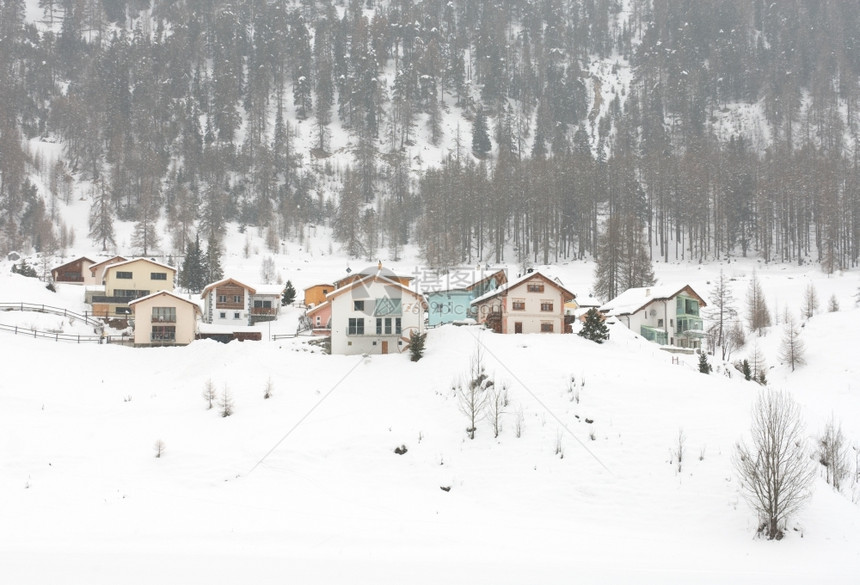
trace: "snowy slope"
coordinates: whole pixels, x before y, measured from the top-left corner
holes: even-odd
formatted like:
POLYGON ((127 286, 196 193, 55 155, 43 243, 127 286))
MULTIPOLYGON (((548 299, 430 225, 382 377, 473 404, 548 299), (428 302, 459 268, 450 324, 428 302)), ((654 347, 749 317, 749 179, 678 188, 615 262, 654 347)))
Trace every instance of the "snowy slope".
MULTIPOLYGON (((224 345, 198 341, 185 348, 145 349, 64 344, 0 334, 4 373, 0 380, 0 495, 3 502, 0 559, 5 581, 12 583, 296 582, 309 583, 568 582, 659 583, 854 583, 860 566, 860 510, 848 492, 836 495, 820 478, 810 505, 790 523, 790 537, 778 543, 753 539, 756 521, 739 495, 729 459, 734 444, 745 432, 758 386, 735 376, 698 374, 694 356, 682 356, 680 363, 618 325, 602 347, 574 336, 500 336, 470 328, 443 327, 429 333, 426 358, 414 364, 405 356, 324 356, 298 340, 224 345), (470 358, 479 344, 494 380, 509 385, 511 402, 498 440, 484 420, 472 442, 450 385, 466 375, 470 358), (207 379, 232 393, 236 414, 224 419, 200 397, 207 379), (686 446, 680 473, 673 452, 683 429, 686 446), (579 403, 567 389, 571 374, 581 386, 579 403), (267 379, 274 381, 274 397, 262 399, 267 379), (157 439, 167 446, 163 458, 153 457, 157 439), (522 412, 522 437, 515 437, 517 413, 522 412)), ((845 297, 840 313, 815 315, 802 331, 810 363, 791 375, 768 346, 771 385, 791 390, 804 407, 810 443, 833 412, 854 444, 860 440, 860 377, 852 358, 860 313, 849 300, 857 282, 855 273, 830 279, 812 273, 823 299, 828 285, 845 297)), ((784 306, 805 286, 802 274, 759 274, 769 296, 784 306)), ((34 294, 33 283, 1 271, 0 300, 34 294)), ((587 280, 590 265, 555 267, 572 284, 587 280)), ((665 265, 657 272, 664 279, 699 272, 665 265)), ((704 267, 703 285, 718 267, 704 267)), ((763 343, 779 341, 775 326, 763 343)), ((735 283, 742 299, 746 275, 735 283)))

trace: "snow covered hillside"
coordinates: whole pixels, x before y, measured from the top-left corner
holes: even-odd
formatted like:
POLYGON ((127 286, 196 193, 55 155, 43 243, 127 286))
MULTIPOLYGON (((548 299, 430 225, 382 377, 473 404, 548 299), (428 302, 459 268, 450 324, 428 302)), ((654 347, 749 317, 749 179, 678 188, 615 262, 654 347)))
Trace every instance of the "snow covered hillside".
MULTIPOLYGON (((755 539, 756 520, 739 493, 731 462, 732 447, 749 429, 749 412, 760 386, 718 363, 710 377, 697 372, 695 356, 680 356, 680 362, 616 324, 607 343, 598 345, 574 336, 502 336, 472 328, 443 327, 429 332, 425 358, 414 364, 405 356, 324 356, 301 339, 223 344, 203 340, 182 348, 136 349, 115 346, 63 344, 0 332, 3 374, 0 378, 0 498, 3 502, 0 552, 3 580, 10 583, 283 583, 441 583, 605 582, 610 583, 854 583, 860 567, 860 512, 856 482, 838 495, 819 477, 810 503, 789 525, 789 537, 778 543, 755 539), (483 418, 473 441, 451 385, 464 379, 478 347, 495 383, 508 385, 510 399, 498 439, 483 418), (201 397, 210 379, 219 395, 228 388, 236 412, 225 419, 201 397), (686 437, 680 465, 676 457, 680 432, 686 437), (263 399, 268 379, 274 384, 274 396, 263 399)), ((775 324, 759 344, 767 358, 770 387, 789 390, 802 406, 810 448, 831 416, 839 420, 851 446, 860 447, 860 368, 855 359, 860 313, 852 299, 858 281, 854 272, 832 277, 799 269, 759 267, 771 311, 798 310, 806 283, 814 282, 822 301, 835 294, 842 310, 814 315, 802 329, 808 363, 793 373, 777 358, 781 327, 775 324)), ((9 274, 7 261, 0 266, 0 302, 27 299, 81 309, 74 286, 51 293, 35 280, 9 274)), ((322 256, 318 267, 305 253, 277 259, 283 276, 301 284, 346 263, 342 258, 322 256)), ((661 282, 688 281, 706 293, 720 266, 656 265, 661 282)), ((572 290, 585 292, 594 270, 589 262, 553 267, 572 290)), ((738 298, 742 300, 754 263, 725 265, 738 298)), ((239 260, 226 262, 227 274, 241 269, 239 260)), ((2 312, 0 324, 25 314, 2 312)))

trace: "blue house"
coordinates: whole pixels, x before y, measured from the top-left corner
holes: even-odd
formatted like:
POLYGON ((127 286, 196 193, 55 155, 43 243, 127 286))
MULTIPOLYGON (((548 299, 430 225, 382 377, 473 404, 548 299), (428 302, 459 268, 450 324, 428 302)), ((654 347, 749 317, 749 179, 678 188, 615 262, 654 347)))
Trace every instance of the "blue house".
POLYGON ((504 270, 499 270, 466 287, 444 290, 433 290, 424 292, 428 305, 428 326, 432 327, 464 320, 475 317, 470 304, 473 300, 498 287, 507 282, 507 278, 504 270))

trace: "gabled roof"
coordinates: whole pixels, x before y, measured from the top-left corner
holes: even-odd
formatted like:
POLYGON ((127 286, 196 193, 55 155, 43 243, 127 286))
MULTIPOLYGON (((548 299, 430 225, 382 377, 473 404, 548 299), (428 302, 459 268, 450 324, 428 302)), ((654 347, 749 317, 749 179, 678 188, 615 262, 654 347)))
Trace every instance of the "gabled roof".
POLYGON ((252 294, 256 294, 256 289, 237 280, 229 277, 207 285, 203 290, 201 294, 201 298, 205 298, 208 293, 213 289, 230 283, 236 284, 242 288, 248 290, 252 294))
POLYGON ((357 287, 362 284, 368 284, 372 282, 381 282, 388 286, 396 288, 424 302, 423 295, 412 290, 399 282, 388 277, 383 274, 383 270, 379 269, 375 273, 359 275, 362 277, 352 280, 343 286, 331 292, 326 295, 327 301, 332 301, 337 297, 357 287))
POLYGON ((550 278, 538 270, 534 270, 506 283, 496 289, 485 294, 473 300, 471 304, 477 304, 485 301, 497 296, 505 294, 510 290, 527 281, 535 278, 539 278, 560 291, 571 299, 575 299, 576 295, 562 285, 556 280, 550 278))
POLYGON ((119 267, 123 267, 127 265, 135 262, 142 261, 164 268, 168 269, 176 273, 176 268, 144 257, 139 257, 112 264, 105 269, 106 271, 114 269, 119 267))
POLYGON ((697 299, 702 307, 708 304, 688 285, 681 286, 675 285, 662 285, 658 286, 631 288, 607 303, 600 307, 600 311, 612 315, 626 315, 636 313, 654 301, 665 301, 670 300, 685 292, 689 296, 697 299))
POLYGON ((202 312, 200 306, 196 303, 171 292, 163 290, 133 300, 127 304, 131 307, 137 304, 154 298, 158 296, 165 295, 172 297, 193 306, 197 312, 202 312))
POLYGON ((87 257, 82 256, 56 267, 51 270, 53 272, 61 269, 80 261, 88 261, 91 265, 96 263, 87 257))
POLYGON ((470 291, 485 283, 489 281, 495 277, 500 286, 507 282, 507 275, 505 270, 500 269, 477 281, 464 288, 470 291))
POLYGON ((100 267, 106 264, 112 263, 123 262, 127 260, 125 257, 118 255, 108 259, 106 259, 96 263, 89 267, 89 269, 94 276, 96 271, 100 267))
POLYGON ((322 311, 322 310, 330 305, 330 301, 326 300, 311 308, 307 310, 306 314, 308 317, 312 317, 317 313, 322 311))

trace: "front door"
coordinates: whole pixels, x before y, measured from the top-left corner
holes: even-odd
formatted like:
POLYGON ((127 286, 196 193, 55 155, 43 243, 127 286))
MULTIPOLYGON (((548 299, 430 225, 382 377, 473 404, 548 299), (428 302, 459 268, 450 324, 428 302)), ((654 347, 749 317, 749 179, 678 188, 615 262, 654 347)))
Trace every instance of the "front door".
POLYGON ((517 334, 521 334, 522 332, 522 322, 515 322, 514 325, 514 333, 517 334))
POLYGON ((382 341, 381 344, 381 353, 384 354, 388 354, 388 341, 382 341))

